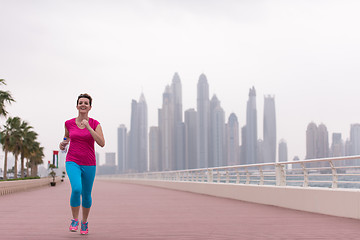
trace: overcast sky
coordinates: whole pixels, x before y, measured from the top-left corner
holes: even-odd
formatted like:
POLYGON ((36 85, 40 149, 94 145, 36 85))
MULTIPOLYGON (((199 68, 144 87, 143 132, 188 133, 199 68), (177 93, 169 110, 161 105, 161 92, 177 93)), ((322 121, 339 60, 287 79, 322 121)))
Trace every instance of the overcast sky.
MULTIPOLYGON (((105 160, 104 152, 117 152, 117 127, 124 123, 129 129, 131 100, 138 99, 143 91, 148 105, 149 127, 157 125, 157 109, 161 107, 165 85, 170 84, 174 73, 178 72, 182 82, 183 100, 183 110, 196 107, 196 87, 201 72, 207 76, 210 89, 210 97, 216 94, 226 114, 226 120, 232 111, 237 115, 240 127, 245 126, 246 110, 249 88, 254 86, 257 93, 258 137, 262 139, 264 95, 270 94, 275 96, 277 123, 277 140, 286 139, 288 146, 289 160, 296 155, 303 159, 306 153, 305 136, 307 125, 312 121, 317 124, 324 123, 328 128, 330 145, 332 132, 340 132, 345 141, 349 136, 350 124, 360 122, 359 104, 360 48, 360 1, 324 1, 304 0, 300 1, 182 0, 133 0, 129 1, 91 0, 15 0, 0 0, 0 76, 9 84, 4 88, 10 91, 17 102, 8 107, 11 116, 19 116, 30 123, 39 135, 39 140, 45 148, 45 162, 52 159, 52 151, 56 150, 64 134, 64 121, 77 116, 76 99, 80 93, 88 93, 93 96, 93 108, 89 115, 101 122, 106 140, 106 145, 103 149, 97 147, 102 164, 105 160)), ((0 168, 4 166, 1 157, 0 168)), ((0 125, 6 121, 2 117, 0 125)))

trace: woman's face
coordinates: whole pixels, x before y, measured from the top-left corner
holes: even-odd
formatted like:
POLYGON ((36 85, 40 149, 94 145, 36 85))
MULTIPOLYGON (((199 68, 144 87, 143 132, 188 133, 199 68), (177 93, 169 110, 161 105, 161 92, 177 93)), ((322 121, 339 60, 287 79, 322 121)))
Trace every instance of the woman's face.
POLYGON ((89 101, 89 99, 87 98, 80 98, 78 102, 77 108, 80 113, 86 113, 90 111, 91 107, 89 101))

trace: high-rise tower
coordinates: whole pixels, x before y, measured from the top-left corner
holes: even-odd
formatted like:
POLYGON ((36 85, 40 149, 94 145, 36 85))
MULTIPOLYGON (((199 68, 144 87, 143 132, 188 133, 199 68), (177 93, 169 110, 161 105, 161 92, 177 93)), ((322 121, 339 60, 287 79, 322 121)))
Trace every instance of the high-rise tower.
POLYGON ((333 133, 332 136, 331 153, 331 157, 339 157, 344 156, 344 144, 343 142, 341 133, 333 133))
POLYGON ((317 156, 317 125, 313 122, 312 122, 308 124, 306 134, 306 159, 315 159, 317 156))
POLYGON ((139 125, 139 135, 140 133, 139 140, 139 172, 143 172, 148 170, 148 119, 147 104, 145 99, 144 94, 141 94, 138 105, 139 125))
POLYGON ((360 155, 360 124, 351 124, 350 133, 350 154, 353 155, 360 155))
POLYGON ((160 171, 161 171, 160 159, 160 139, 159 128, 155 126, 151 126, 153 127, 150 127, 149 136, 149 171, 155 172, 160 171))
POLYGON ((209 121, 210 117, 209 104, 209 87, 206 76, 203 74, 201 74, 197 86, 197 123, 198 121, 197 128, 197 153, 198 157, 197 158, 198 164, 197 164, 199 168, 204 168, 208 167, 209 145, 209 126, 210 128, 209 121))
POLYGON ((124 172, 126 168, 127 150, 127 129, 125 125, 121 124, 118 128, 118 131, 117 135, 118 139, 117 143, 118 145, 117 149, 118 157, 118 170, 121 174, 122 173, 124 172))
POLYGON ((208 167, 215 167, 222 166, 226 164, 225 157, 225 114, 223 110, 220 105, 220 101, 217 98, 215 94, 211 99, 210 106, 210 121, 211 125, 210 132, 210 149, 208 167))
POLYGON ((193 109, 188 109, 185 113, 185 165, 185 169, 191 169, 198 168, 197 161, 197 112, 193 109))
MULTIPOLYGON (((345 152, 344 151, 344 144, 343 142, 341 133, 333 133, 332 136, 332 142, 330 150, 330 156, 333 157, 340 157, 344 156, 345 152)), ((335 161, 335 165, 338 166, 340 166, 345 165, 346 161, 335 161)))
POLYGON ((185 159, 184 153, 185 149, 184 144, 184 134, 185 128, 183 123, 182 108, 182 87, 180 78, 177 72, 173 76, 171 88, 173 100, 174 115, 173 120, 174 118, 174 160, 175 162, 174 169, 184 169, 185 159))
POLYGON ((276 134, 276 123, 275 104, 274 97, 272 96, 265 96, 264 99, 264 112, 263 133, 263 159, 265 163, 274 162, 276 161, 276 149, 277 145, 276 134))
POLYGON ((137 107, 138 105, 137 101, 133 99, 131 105, 131 119, 130 123, 129 140, 128 150, 129 156, 127 160, 126 167, 126 171, 135 172, 139 171, 138 170, 138 162, 139 158, 138 145, 137 146, 139 135, 139 124, 138 109, 137 107))
POLYGON ((231 113, 228 119, 227 128, 227 135, 226 133, 227 138, 226 143, 227 141, 226 147, 227 145, 227 165, 231 166, 240 164, 240 156, 239 135, 239 126, 237 117, 235 113, 231 113))
POLYGON ((317 131, 317 142, 318 140, 317 147, 317 158, 325 158, 329 157, 329 147, 328 134, 327 127, 323 124, 319 124, 317 131))
MULTIPOLYGON (((308 124, 308 125, 306 133, 306 159, 327 158, 329 155, 329 151, 328 132, 326 127, 323 123, 318 126, 314 123, 312 122, 308 124)), ((322 163, 314 164, 316 163, 310 164, 306 164, 312 166, 323 167, 327 166, 327 162, 320 162, 322 163)))
POLYGON ((181 123, 183 118, 182 113, 182 87, 180 78, 178 74, 179 73, 175 73, 172 80, 171 90, 173 95, 174 113, 174 120, 175 122, 179 122, 181 123))
POLYGON ((287 162, 288 160, 288 155, 287 144, 285 140, 283 139, 281 139, 279 143, 279 159, 278 157, 279 162, 287 162))
POLYGON ((257 135, 257 119, 256 98, 256 92, 254 87, 252 87, 249 91, 249 98, 247 103, 246 120, 246 125, 245 132, 246 130, 245 154, 245 158, 246 164, 252 164, 256 163, 257 157, 257 140, 258 142, 257 135))
POLYGON ((167 85, 163 94, 163 101, 162 108, 159 115, 160 121, 159 125, 161 140, 161 149, 162 169, 163 171, 170 170, 174 170, 175 168, 174 140, 174 105, 173 100, 174 100, 170 85, 167 85))
POLYGON ((130 171, 141 172, 147 171, 148 165, 148 135, 147 126, 148 128, 147 121, 147 106, 144 95, 142 93, 138 103, 136 100, 132 100, 131 125, 129 136, 129 152, 128 165, 130 171))

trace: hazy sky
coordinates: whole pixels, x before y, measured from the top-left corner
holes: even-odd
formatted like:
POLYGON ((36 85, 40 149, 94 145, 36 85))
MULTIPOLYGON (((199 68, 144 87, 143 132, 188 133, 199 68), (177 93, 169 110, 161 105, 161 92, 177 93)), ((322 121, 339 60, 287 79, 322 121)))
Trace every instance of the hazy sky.
MULTIPOLYGON (((170 84, 174 73, 178 72, 182 82, 183 100, 183 110, 196 107, 196 88, 200 73, 207 75, 211 96, 216 93, 226 114, 226 120, 232 111, 237 115, 240 127, 244 125, 249 88, 255 86, 257 93, 258 137, 262 139, 264 94, 275 95, 277 123, 277 140, 284 139, 288 142, 289 160, 298 155, 302 160, 306 155, 305 136, 307 125, 313 120, 316 124, 325 123, 329 132, 329 143, 333 132, 341 132, 344 140, 349 137, 350 124, 360 122, 359 104, 360 48, 360 1, 333 1, 303 1, 179 0, 133 0, 129 1, 91 0, 52 0, 0 0, 0 77, 7 81, 7 88, 17 101, 8 108, 11 116, 19 116, 30 123, 39 134, 39 140, 45 148, 45 162, 52 159, 52 151, 57 149, 64 133, 64 121, 77 116, 76 99, 81 92, 93 95, 93 107, 89 116, 101 121, 107 145, 102 149, 97 147, 102 163, 105 157, 104 152, 117 152, 117 127, 124 123, 129 129, 131 100, 138 99, 143 91, 148 105, 149 127, 157 124, 157 109, 161 107, 165 85, 170 84)), ((1 118, 0 125, 4 124, 5 119, 1 118)), ((4 165, 1 156, 0 169, 4 165)))

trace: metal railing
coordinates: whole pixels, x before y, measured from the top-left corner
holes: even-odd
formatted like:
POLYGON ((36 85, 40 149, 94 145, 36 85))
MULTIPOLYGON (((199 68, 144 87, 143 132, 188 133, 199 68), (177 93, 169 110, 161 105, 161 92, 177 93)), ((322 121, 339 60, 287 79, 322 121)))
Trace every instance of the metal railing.
POLYGON ((211 168, 193 169, 173 171, 154 172, 121 174, 109 176, 110 177, 125 179, 144 179, 170 181, 193 182, 223 183, 234 184, 248 184, 263 185, 286 186, 311 187, 344 188, 360 188, 360 155, 353 156, 305 160, 285 162, 256 164, 217 167, 211 168))

